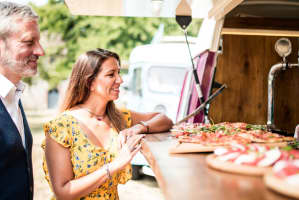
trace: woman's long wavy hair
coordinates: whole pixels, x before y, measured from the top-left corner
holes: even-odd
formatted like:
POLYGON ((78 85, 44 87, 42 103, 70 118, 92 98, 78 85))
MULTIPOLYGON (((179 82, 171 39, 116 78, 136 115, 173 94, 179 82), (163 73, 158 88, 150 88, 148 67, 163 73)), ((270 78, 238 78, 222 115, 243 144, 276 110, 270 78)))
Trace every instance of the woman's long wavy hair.
MULTIPOLYGON (((116 53, 102 49, 98 48, 95 50, 88 51, 80 56, 77 60, 73 68, 68 86, 66 92, 64 99, 60 108, 61 112, 68 110, 75 106, 83 103, 89 98, 91 85, 97 74, 101 71, 101 67, 104 61, 112 57, 116 59, 120 64, 120 58, 116 53)), ((107 115, 111 122, 118 132, 126 128, 126 124, 123 117, 122 113, 117 109, 113 101, 109 101, 107 105, 106 110, 107 115)))

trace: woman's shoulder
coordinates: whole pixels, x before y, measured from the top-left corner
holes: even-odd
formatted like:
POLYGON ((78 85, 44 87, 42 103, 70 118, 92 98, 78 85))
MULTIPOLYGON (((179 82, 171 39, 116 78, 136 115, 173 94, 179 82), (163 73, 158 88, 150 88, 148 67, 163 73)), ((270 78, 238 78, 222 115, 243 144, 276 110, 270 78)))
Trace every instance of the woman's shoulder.
POLYGON ((45 123, 45 125, 65 125, 70 123, 74 123, 75 121, 76 120, 72 117, 73 116, 67 113, 69 112, 62 112, 57 115, 52 119, 45 123))
POLYGON ((50 137, 60 144, 65 147, 70 147, 72 143, 73 138, 72 137, 72 131, 73 125, 77 123, 73 117, 69 114, 65 112, 59 114, 51 120, 45 123, 43 127, 44 129, 45 134, 49 134, 50 137))

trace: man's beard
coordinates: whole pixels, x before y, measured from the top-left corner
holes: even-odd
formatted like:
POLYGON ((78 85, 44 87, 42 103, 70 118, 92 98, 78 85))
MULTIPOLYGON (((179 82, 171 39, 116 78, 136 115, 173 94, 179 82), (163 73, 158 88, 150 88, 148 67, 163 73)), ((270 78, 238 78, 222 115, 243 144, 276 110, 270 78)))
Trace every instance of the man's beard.
POLYGON ((36 74, 37 72, 37 67, 32 68, 29 64, 30 60, 37 60, 38 58, 38 56, 33 55, 22 60, 17 60, 10 58, 10 56, 9 52, 5 52, 5 55, 1 55, 0 60, 1 65, 9 68, 9 70, 21 76, 22 77, 30 77, 36 74))

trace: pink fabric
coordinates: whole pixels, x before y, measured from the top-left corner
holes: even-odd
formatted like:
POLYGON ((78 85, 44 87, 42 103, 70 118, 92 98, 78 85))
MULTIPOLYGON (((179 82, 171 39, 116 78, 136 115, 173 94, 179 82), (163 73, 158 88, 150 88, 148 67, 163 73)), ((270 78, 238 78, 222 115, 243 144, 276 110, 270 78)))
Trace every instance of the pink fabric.
POLYGON ((179 104, 176 116, 176 121, 178 121, 178 117, 180 113, 181 111, 182 113, 181 109, 181 105, 183 101, 183 95, 185 88, 186 82, 188 77, 188 73, 187 71, 184 77, 183 85, 181 90, 179 104))
MULTIPOLYGON (((199 78, 200 84, 204 99, 205 100, 207 99, 211 92, 213 80, 214 79, 215 67, 215 63, 216 53, 207 50, 205 51, 195 58, 195 61, 197 69, 197 73, 199 78)), ((188 112, 188 114, 192 113, 194 110, 200 106, 200 100, 199 100, 195 86, 195 82, 193 78, 191 86, 192 87, 192 91, 188 112)), ((196 115, 196 116, 189 119, 188 122, 194 123, 197 122, 203 123, 204 121, 204 113, 203 111, 196 115)))
POLYGON ((298 142, 299 140, 299 124, 298 124, 295 129, 294 137, 295 137, 298 142))

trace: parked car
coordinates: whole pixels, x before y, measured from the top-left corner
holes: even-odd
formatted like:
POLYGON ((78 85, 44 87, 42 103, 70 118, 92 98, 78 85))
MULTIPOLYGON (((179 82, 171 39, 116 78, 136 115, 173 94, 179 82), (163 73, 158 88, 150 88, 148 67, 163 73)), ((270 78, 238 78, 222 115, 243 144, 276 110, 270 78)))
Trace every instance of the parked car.
MULTIPOLYGON (((192 66, 190 56, 185 42, 176 40, 173 42, 169 41, 156 44, 145 45, 136 47, 131 53, 129 61, 129 70, 123 87, 126 88, 126 107, 129 109, 142 112, 150 112, 155 111, 164 113, 174 121, 175 121, 178 107, 181 89, 185 75, 192 66)), ((141 153, 138 153, 132 161, 133 173, 133 179, 138 179, 140 174, 154 175, 148 164, 141 153)), ((190 38, 190 48, 193 49, 195 48, 194 38, 190 38)))

